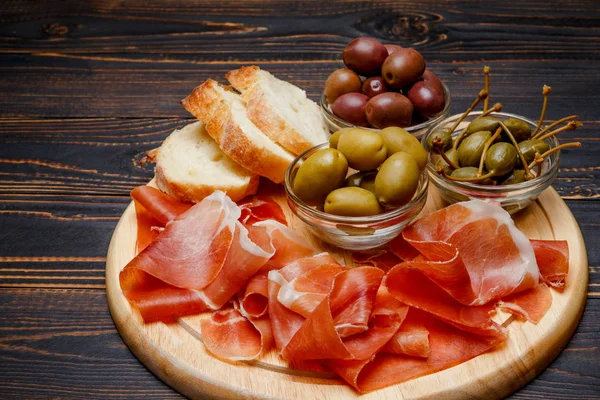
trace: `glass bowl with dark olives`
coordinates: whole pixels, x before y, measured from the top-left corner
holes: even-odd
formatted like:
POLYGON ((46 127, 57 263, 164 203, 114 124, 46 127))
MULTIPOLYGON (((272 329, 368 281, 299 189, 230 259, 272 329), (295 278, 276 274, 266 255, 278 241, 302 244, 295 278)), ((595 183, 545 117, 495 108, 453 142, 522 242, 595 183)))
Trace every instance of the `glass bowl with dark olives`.
MULTIPOLYGON (((447 86, 442 82, 440 83, 443 88, 444 98, 444 107, 441 112, 427 119, 423 117, 413 115, 409 126, 403 128, 420 140, 429 130, 433 126, 438 124, 450 115, 451 95, 447 86)), ((327 100, 324 92, 321 97, 320 104, 323 116, 327 125, 331 132, 335 132, 340 129, 344 128, 361 127, 379 132, 380 129, 371 127, 365 127, 363 123, 350 122, 351 118, 344 119, 335 114, 327 100)), ((349 108, 353 106, 353 102, 360 103, 361 99, 355 100, 350 97, 355 94, 351 93, 350 96, 349 108)), ((385 111, 387 106, 386 104, 382 104, 381 109, 385 111)), ((357 107, 362 107, 359 103, 357 107)), ((351 108, 348 112, 352 112, 351 108)), ((361 93, 356 93, 358 96, 361 93)))
POLYGON ((285 188, 289 207, 298 218, 305 223, 309 231, 323 241, 344 249, 357 250, 373 249, 386 244, 399 234, 422 210, 427 199, 428 176, 425 168, 426 154, 419 141, 403 129, 387 127, 386 134, 360 129, 345 129, 341 135, 334 135, 330 142, 313 147, 297 157, 288 168, 285 178, 285 188), (401 145, 404 151, 395 151, 395 145, 401 145))
POLYGON ((373 38, 367 37, 359 37, 348 43, 343 52, 342 56, 345 67, 334 70, 327 78, 321 100, 321 108, 326 122, 332 132, 349 127, 361 127, 377 130, 392 126, 404 128, 419 139, 429 127, 444 119, 449 115, 451 99, 449 90, 432 70, 427 69, 425 59, 417 50, 396 45, 384 44, 373 38))
MULTIPOLYGON (((538 124, 522 116, 501 112, 479 112, 472 112, 465 117, 461 114, 454 115, 442 121, 432 128, 422 139, 422 144, 428 151, 427 169, 431 180, 443 199, 450 204, 475 198, 492 200, 497 202, 512 215, 528 206, 550 185, 557 174, 561 155, 558 141, 553 135, 543 139, 531 138, 531 133, 536 131, 538 124), (505 133, 498 121, 502 122, 512 133, 530 170, 526 172, 518 154, 510 139, 505 137, 505 133), (536 163, 536 156, 547 154, 540 162, 536 163), (452 135, 447 134, 456 125, 452 135), (532 174, 528 179, 526 173, 532 174), (492 137, 498 132, 497 138, 492 137)), ((537 131, 542 133, 545 128, 541 126, 537 131)))

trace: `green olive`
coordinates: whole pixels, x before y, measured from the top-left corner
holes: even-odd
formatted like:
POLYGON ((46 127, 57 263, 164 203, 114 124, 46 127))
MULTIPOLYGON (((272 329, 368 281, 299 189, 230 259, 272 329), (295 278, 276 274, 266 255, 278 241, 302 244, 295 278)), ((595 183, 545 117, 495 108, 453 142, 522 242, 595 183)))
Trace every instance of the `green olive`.
POLYGON ((331 214, 345 216, 367 216, 379 214, 382 210, 380 205, 373 193, 365 189, 358 187, 343 187, 330 192, 325 201, 324 211, 331 214))
POLYGON ((515 148, 512 144, 504 142, 500 142, 492 145, 488 150, 485 157, 485 165, 488 171, 492 172, 497 176, 508 174, 515 167, 517 160, 517 152, 515 148))
POLYGON ((453 171, 451 174, 452 177, 457 178, 465 179, 468 178, 473 178, 477 176, 478 172, 478 168, 474 167, 463 167, 453 171))
POLYGON ((491 131, 480 131, 470 135, 461 142, 458 148, 458 159, 461 167, 475 167, 479 166, 481 156, 483 152, 486 143, 491 137, 491 131))
MULTIPOLYGON (((457 169, 452 172, 451 176, 455 178, 466 179, 475 178, 478 173, 478 168, 474 167, 464 167, 457 169)), ((482 180, 478 181, 472 183, 487 185, 491 185, 495 183, 492 179, 488 177, 482 180)))
POLYGON ((367 171, 357 172, 353 174, 346 178, 346 186, 349 186, 362 187, 362 181, 363 181, 369 177, 367 176, 373 175, 373 176, 377 175, 377 170, 373 170, 375 171, 367 171))
POLYGON ((542 140, 538 139, 530 139, 520 142, 518 145, 520 150, 523 154, 526 161, 530 164, 535 158, 536 153, 542 154, 550 150, 550 145, 546 142, 542 140))
POLYGON ((427 160, 427 153, 419 141, 419 140, 403 128, 395 127, 388 127, 381 130, 379 133, 382 137, 388 152, 388 157, 398 152, 403 151, 412 155, 415 159, 420 169, 425 167, 427 160))
MULTIPOLYGON (((437 155, 438 158, 435 164, 437 170, 442 169, 444 170, 446 174, 450 174, 453 170, 450 166, 441 156, 437 155)), ((458 153, 456 149, 452 148, 449 149, 449 150, 445 152, 446 157, 451 160, 454 164, 458 165, 459 164, 458 157, 458 153)))
POLYGON ((482 117, 474 119, 467 127, 466 130, 467 134, 472 134, 481 131, 485 131, 494 132, 498 128, 499 124, 499 120, 493 117, 485 116, 487 117, 482 117))
POLYGON ((317 151, 305 160, 299 168, 296 174, 293 184, 293 191, 300 199, 309 204, 314 205, 321 203, 330 192, 342 186, 344 182, 348 169, 348 163, 344 155, 336 149, 326 148, 317 151))
POLYGON ((531 137, 531 126, 525 122, 519 119, 515 118, 509 118, 503 122, 506 127, 511 133, 513 135, 517 142, 521 142, 526 140, 531 137))
POLYGON ((525 181, 525 171, 521 169, 514 169, 508 177, 504 179, 501 183, 504 185, 511 184, 521 183, 525 181))
POLYGON ((355 128, 342 128, 331 135, 329 139, 330 147, 331 148, 337 149, 338 142, 341 135, 345 132, 355 128))
POLYGON ((452 137, 449 131, 449 128, 440 128, 430 134, 427 139, 426 143, 428 151, 434 151, 435 147, 434 147, 433 143, 435 139, 439 139, 442 144, 442 148, 444 151, 449 149, 452 145, 452 137))
POLYGON ((397 207, 407 203, 411 200, 417 190, 420 172, 417 164, 415 160, 410 154, 403 152, 398 152, 389 157, 381 166, 375 180, 375 193, 379 202, 385 207, 397 207))
POLYGON ((348 165, 352 168, 361 171, 368 171, 378 168, 387 156, 387 149, 381 136, 377 132, 359 128, 352 128, 340 135, 337 148, 344 155, 348 161, 348 165))

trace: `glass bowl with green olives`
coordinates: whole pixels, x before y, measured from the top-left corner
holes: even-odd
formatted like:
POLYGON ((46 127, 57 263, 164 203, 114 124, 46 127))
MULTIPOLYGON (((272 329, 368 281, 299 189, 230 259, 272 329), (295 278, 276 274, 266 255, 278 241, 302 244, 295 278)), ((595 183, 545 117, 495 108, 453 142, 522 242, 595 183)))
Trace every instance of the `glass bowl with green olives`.
POLYGON ((364 250, 376 248, 386 244, 399 234, 422 210, 427 199, 428 176, 424 167, 426 155, 423 150, 423 160, 420 168, 411 156, 404 152, 393 154, 389 157, 384 156, 378 162, 380 166, 378 172, 372 169, 374 165, 362 165, 364 172, 354 169, 355 164, 350 156, 350 168, 347 159, 334 147, 330 149, 330 143, 323 143, 308 150, 297 157, 291 164, 286 173, 284 184, 290 209, 306 226, 309 231, 323 241, 338 247, 351 250, 364 250), (399 165, 405 175, 404 180, 393 179, 393 183, 387 183, 387 176, 397 178, 396 169, 399 165), (386 195, 385 190, 394 192, 397 202, 390 201, 387 205, 382 200, 386 195), (380 196, 375 196, 375 185, 379 188, 380 196), (410 180, 410 184, 399 184, 410 180), (319 163, 313 162, 320 157, 319 163), (328 164, 326 170, 321 167, 328 164))
POLYGON ((550 185, 557 174, 561 155, 558 141, 553 135, 543 139, 520 140, 519 135, 521 131, 528 135, 544 127, 522 116, 503 112, 470 112, 466 117, 461 113, 445 119, 432 127, 422 139, 422 143, 428 152, 427 170, 430 178, 444 200, 450 204, 475 198, 492 200, 500 203, 504 209, 513 214, 523 209, 533 202, 550 185), (514 135, 527 162, 535 163, 533 158, 543 153, 549 153, 536 166, 531 168, 532 178, 527 179, 519 161, 519 157, 507 138, 502 139, 500 133, 495 141, 493 137, 495 130, 505 135, 497 121, 502 121, 514 135), (484 180, 468 181, 477 175, 478 167, 484 180), (436 137, 440 138, 437 151, 433 148, 436 137), (447 160, 456 164, 459 168, 449 167, 447 160), (451 137, 443 137, 442 132, 446 135, 455 127, 451 137), (459 137, 461 143, 457 146, 453 146, 459 137), (441 156, 440 147, 442 147, 445 158, 441 156), (485 179, 487 170, 490 177, 485 179), (485 165, 485 169, 480 168, 485 165))
MULTIPOLYGON (((444 97, 444 105, 442 111, 433 115, 428 118, 418 116, 414 114, 409 126, 403 128, 420 140, 429 130, 433 126, 438 124, 450 115, 451 99, 451 95, 449 89, 441 80, 440 84, 443 89, 444 97)), ((335 132, 343 128, 359 127, 376 131, 381 130, 375 128, 356 124, 342 118, 335 114, 332 109, 332 105, 328 103, 325 91, 322 94, 320 102, 321 110, 327 126, 331 132, 335 132)), ((384 104, 379 112, 384 114, 385 110, 385 104, 384 104)), ((354 95, 363 96, 359 93, 349 93, 349 95, 354 95)), ((350 99, 349 100, 361 101, 361 99, 350 99)))

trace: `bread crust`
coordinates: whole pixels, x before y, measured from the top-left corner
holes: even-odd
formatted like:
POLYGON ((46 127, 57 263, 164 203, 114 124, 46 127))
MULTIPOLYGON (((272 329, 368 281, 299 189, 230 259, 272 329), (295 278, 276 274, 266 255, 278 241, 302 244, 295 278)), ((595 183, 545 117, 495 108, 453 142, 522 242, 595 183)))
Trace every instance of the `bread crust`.
POLYGON ((260 69, 258 66, 243 66, 236 70, 229 71, 226 75, 226 78, 231 84, 235 89, 242 93, 249 89, 257 80, 260 69))
POLYGON ((221 104, 206 127, 207 132, 218 144, 222 151, 239 164, 246 169, 256 174, 266 177, 276 183, 282 183, 287 169, 292 160, 292 157, 282 157, 263 147, 258 146, 250 140, 236 121, 235 121, 232 110, 228 104, 221 104))
POLYGON ((242 98, 246 101, 248 117, 263 133, 292 153, 298 155, 319 143, 311 143, 284 118, 274 111, 264 92, 261 89, 259 85, 254 85, 242 94, 242 98))
POLYGON ((220 105, 223 100, 223 95, 219 89, 219 88, 227 91, 233 92, 233 89, 229 86, 222 85, 212 79, 208 79, 202 84, 198 86, 184 99, 180 102, 182 106, 199 120, 206 124, 210 121, 214 113, 220 105))

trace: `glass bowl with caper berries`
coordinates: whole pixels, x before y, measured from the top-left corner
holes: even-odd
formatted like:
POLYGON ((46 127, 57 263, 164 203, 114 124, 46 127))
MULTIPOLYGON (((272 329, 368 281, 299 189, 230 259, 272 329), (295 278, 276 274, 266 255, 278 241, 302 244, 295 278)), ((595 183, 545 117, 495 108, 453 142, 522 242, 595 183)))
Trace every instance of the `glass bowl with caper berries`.
POLYGON ((360 128, 346 128, 335 133, 329 142, 313 147, 297 157, 287 169, 284 185, 290 210, 304 223, 308 231, 323 241, 343 249, 356 250, 367 250, 385 245, 399 234, 422 210, 427 200, 428 176, 425 168, 427 154, 417 139, 402 128, 391 127, 382 130, 383 134, 360 128), (403 147, 403 151, 396 151, 395 147, 403 147))
POLYGON ((462 114, 453 115, 432 128, 422 139, 422 143, 428 152, 427 168, 430 179, 444 200, 450 204, 475 198, 493 200, 501 204, 503 208, 512 214, 524 209, 540 195, 550 185, 557 174, 561 155, 559 143, 552 130, 553 126, 544 127, 522 116, 501 112, 485 112, 470 112, 466 117, 462 114), (510 130, 512 138, 505 132, 510 130))

